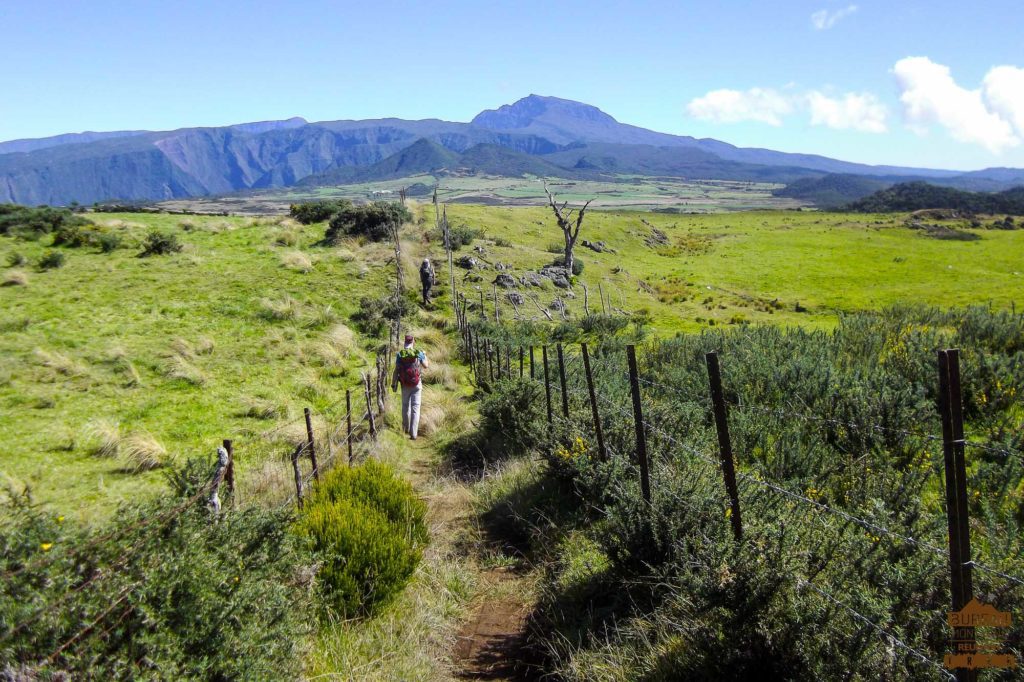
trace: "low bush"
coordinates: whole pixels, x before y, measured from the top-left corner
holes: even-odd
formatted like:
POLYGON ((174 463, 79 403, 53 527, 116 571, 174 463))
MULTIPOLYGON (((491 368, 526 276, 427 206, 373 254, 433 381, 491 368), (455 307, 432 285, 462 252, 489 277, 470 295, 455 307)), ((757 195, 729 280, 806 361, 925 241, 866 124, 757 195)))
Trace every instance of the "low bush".
POLYGON ((383 336, 389 324, 412 314, 417 308, 415 293, 409 290, 406 297, 394 295, 379 297, 364 297, 360 299, 358 311, 352 315, 352 319, 363 333, 368 336, 375 337, 383 336))
POLYGON ((122 239, 118 234, 106 233, 98 236, 96 240, 96 244, 102 253, 111 253, 118 249, 122 244, 122 239))
POLYGON ((346 617, 365 615, 392 599, 405 585, 418 565, 429 536, 425 520, 425 504, 416 497, 410 484, 400 478, 386 465, 371 460, 357 467, 338 467, 322 477, 307 501, 295 526, 296 533, 306 544, 319 564, 317 579, 326 604, 330 609, 346 617))
POLYGON ((21 267, 28 264, 28 258, 19 252, 10 252, 6 258, 6 262, 9 267, 21 267))
POLYGON ((391 202, 375 202, 365 205, 345 207, 334 214, 325 235, 325 240, 328 244, 337 245, 344 236, 362 236, 372 241, 382 241, 390 238, 392 229, 412 220, 412 215, 404 205, 391 202))
POLYGON ((63 267, 66 262, 66 256, 62 252, 50 250, 43 254, 37 262, 38 268, 41 270, 46 270, 55 269, 63 267))
POLYGON ((480 404, 481 423, 480 428, 485 437, 496 442, 505 455, 515 455, 524 454, 540 444, 545 435, 544 412, 545 402, 542 383, 534 380, 513 378, 498 381, 491 392, 486 394, 480 404))
POLYGON ((90 221, 65 209, 54 208, 45 206, 33 208, 12 204, 0 204, 0 234, 6 234, 34 240, 39 239, 42 235, 52 233, 64 226, 84 226, 91 225, 90 221))
POLYGON ((167 255, 180 252, 183 248, 176 235, 168 233, 163 233, 155 230, 148 233, 145 237, 139 257, 146 257, 160 255, 167 255))
POLYGON ((210 462, 191 462, 170 476, 174 494, 121 507, 112 522, 87 531, 34 504, 27 494, 9 490, 0 508, 0 593, 3 679, 37 679, 30 671, 52 655, 40 679, 297 679, 301 674, 303 638, 309 633, 307 591, 297 577, 303 556, 289 528, 290 509, 265 510, 256 506, 233 512, 227 505, 215 523, 201 496, 190 502, 212 474, 210 462))
POLYGON ((305 225, 328 221, 336 214, 352 207, 352 202, 343 198, 342 200, 305 202, 290 205, 289 215, 298 222, 305 225))
MULTIPOLYGON (((474 240, 483 236, 483 231, 479 229, 470 227, 464 224, 459 224, 449 227, 449 235, 451 247, 453 251, 461 249, 462 247, 471 245, 474 240)), ((443 244, 443 233, 438 230, 433 230, 428 234, 432 240, 443 244)))

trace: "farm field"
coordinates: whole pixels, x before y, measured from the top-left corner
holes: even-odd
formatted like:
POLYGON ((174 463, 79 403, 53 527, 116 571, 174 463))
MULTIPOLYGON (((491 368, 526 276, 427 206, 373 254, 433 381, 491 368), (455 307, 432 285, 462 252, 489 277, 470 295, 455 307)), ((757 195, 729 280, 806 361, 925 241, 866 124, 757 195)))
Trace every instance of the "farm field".
MULTIPOLYGON (((1 470, 11 481, 31 485, 39 499, 88 517, 161 483, 159 471, 132 473, 122 462, 93 455, 109 433, 155 447, 158 457, 206 454, 221 438, 262 433, 300 417, 303 405, 335 417, 341 389, 355 385, 370 359, 366 344, 349 326, 361 297, 383 295, 390 249, 382 244, 319 247, 323 225, 303 227, 288 220, 135 214, 91 216, 132 245, 153 228, 176 234, 186 247, 181 254, 139 259, 135 247, 104 254, 90 248, 68 249, 65 267, 42 272, 26 269, 28 285, 0 287, 0 443, 5 453, 1 470)), ((790 212, 754 212, 700 216, 594 211, 588 212, 581 238, 603 241, 617 252, 597 254, 578 246, 592 309, 599 307, 599 283, 617 309, 649 319, 658 335, 740 323, 831 327, 840 313, 911 302, 950 307, 982 302, 1004 309, 1024 299, 1024 231, 980 231, 977 242, 935 240, 902 226, 903 217, 790 212), (650 247, 644 240, 654 228, 663 231, 669 243, 650 247)), ((457 253, 504 265, 516 276, 538 269, 554 257, 545 248, 560 236, 547 209, 448 205, 449 222, 483 231, 480 237, 457 253)), ((522 318, 539 318, 557 297, 565 302, 570 317, 583 314, 582 286, 569 295, 546 281, 518 311, 522 318)), ((444 249, 426 236, 433 223, 433 207, 420 205, 418 224, 406 228, 406 238, 440 263, 444 249)), ((0 240, 0 257, 5 263, 17 253, 33 264, 47 249, 46 243, 4 239, 0 240)), ((460 289, 474 298, 483 291, 491 312, 493 269, 476 271, 481 282, 462 281, 467 271, 457 268, 460 289)), ((265 452, 249 450, 239 456, 241 470, 256 475, 265 452)), ((512 320, 515 309, 500 295, 502 320, 512 320)), ((283 438, 301 437, 301 424, 293 424, 283 438)), ((442 285, 449 279, 442 266, 437 273, 442 285)))
MULTIPOLYGON (((425 174, 388 181, 310 188, 292 188, 252 192, 215 198, 175 200, 157 203, 158 207, 168 210, 186 210, 204 212, 252 213, 287 212, 290 203, 322 199, 396 199, 402 187, 419 186, 424 195, 437 186, 441 202, 513 206, 534 206, 547 204, 542 179, 533 177, 516 178, 479 175, 449 175, 441 177, 425 174)), ((593 198, 593 208, 628 210, 664 210, 686 213, 708 213, 772 208, 787 209, 802 206, 798 200, 772 197, 771 191, 781 185, 721 180, 689 180, 640 176, 616 176, 605 181, 552 180, 549 185, 562 199, 580 203, 593 198)))

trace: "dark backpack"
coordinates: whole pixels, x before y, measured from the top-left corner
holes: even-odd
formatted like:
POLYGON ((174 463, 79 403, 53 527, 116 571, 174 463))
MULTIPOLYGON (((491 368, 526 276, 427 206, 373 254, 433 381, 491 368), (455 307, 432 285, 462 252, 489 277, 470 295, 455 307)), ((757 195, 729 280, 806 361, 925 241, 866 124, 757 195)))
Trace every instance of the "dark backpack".
POLYGON ((421 366, 418 352, 413 349, 404 349, 398 353, 397 359, 399 380, 403 386, 411 388, 416 386, 420 383, 421 373, 421 366))

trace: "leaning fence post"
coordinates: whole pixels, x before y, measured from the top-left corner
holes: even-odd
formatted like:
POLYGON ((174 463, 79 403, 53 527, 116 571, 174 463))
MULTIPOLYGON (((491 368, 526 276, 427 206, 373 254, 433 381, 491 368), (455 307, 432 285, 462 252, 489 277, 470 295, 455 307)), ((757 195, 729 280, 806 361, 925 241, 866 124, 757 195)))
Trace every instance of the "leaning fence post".
POLYGON ((522 346, 518 346, 519 366, 519 377, 521 380, 524 376, 524 350, 522 346))
POLYGON ((558 365, 560 382, 563 417, 567 420, 569 419, 569 408, 567 386, 565 367, 563 352, 563 348, 561 344, 557 344, 556 348, 558 360, 558 365))
POLYGON ((311 419, 311 410, 306 406, 304 413, 307 437, 307 445, 311 462, 313 475, 316 480, 319 480, 319 471, 316 457, 313 431, 311 419))
POLYGON ((219 514, 221 510, 221 505, 219 497, 219 488, 225 478, 230 465, 230 455, 225 446, 217 449, 218 460, 210 486, 210 493, 208 497, 208 503, 215 515, 219 514))
POLYGON ((607 461, 607 453, 604 442, 603 433, 593 379, 588 347, 586 343, 581 343, 581 349, 593 419, 598 448, 599 457, 603 461, 607 461))
POLYGON ((352 422, 351 419, 352 410, 351 405, 351 390, 346 388, 346 412, 347 432, 346 441, 347 439, 348 459, 349 466, 351 466, 353 462, 352 422))
POLYGON ((542 346, 542 358, 544 374, 547 419, 549 430, 552 425, 553 419, 549 373, 547 350, 547 346, 542 346))
MULTIPOLYGON (((960 611, 973 599, 970 540, 969 536, 961 391, 959 365, 959 350, 953 349, 938 352, 939 386, 939 409, 942 420, 944 465, 951 585, 951 605, 953 611, 960 611)), ((956 627, 954 633, 954 646, 966 648, 966 653, 977 654, 974 627, 956 627)), ((974 678, 970 669, 959 668, 955 670, 958 681, 965 682, 974 678)))
POLYGON ((364 393, 371 437, 375 439, 377 434, 375 421, 373 411, 369 376, 365 374, 363 375, 364 385, 364 393))
POLYGON ((627 345, 627 354, 634 415, 637 446, 637 455, 641 477, 641 491, 645 502, 650 503, 651 499, 650 480, 645 431, 638 377, 637 364, 634 345, 627 345))
POLYGON ((725 486, 730 499, 730 518, 735 541, 742 541, 742 530, 741 513, 736 479, 734 458, 728 426, 726 407, 722 386, 719 361, 716 351, 705 354, 719 446, 720 460, 725 486))
POLYGON ((232 506, 236 506, 235 483, 234 458, 233 455, 233 444, 231 439, 223 439, 223 448, 227 451, 228 461, 224 479, 227 486, 229 496, 230 494, 232 506))
POLYGON ((299 445, 295 449, 292 454, 291 460, 292 464, 296 492, 297 506, 301 509, 303 505, 303 491, 302 478, 299 465, 299 458, 304 447, 303 445, 299 445))

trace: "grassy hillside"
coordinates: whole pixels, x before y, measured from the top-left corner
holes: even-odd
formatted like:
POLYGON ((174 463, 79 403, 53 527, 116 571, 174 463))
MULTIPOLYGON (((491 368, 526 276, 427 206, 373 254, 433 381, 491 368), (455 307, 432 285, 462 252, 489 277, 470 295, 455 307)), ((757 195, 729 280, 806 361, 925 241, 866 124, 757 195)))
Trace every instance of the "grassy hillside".
MULTIPOLYGON (((0 241, 0 259, 6 264, 23 255, 29 264, 12 269, 27 274, 27 284, 0 287, 0 443, 4 448, 3 475, 31 486, 43 501, 59 501, 66 511, 80 510, 87 515, 158 483, 159 472, 131 473, 126 460, 92 455, 107 437, 139 437, 138 444, 158 451, 151 439, 178 457, 210 453, 220 439, 258 433, 300 415, 303 405, 336 417, 339 389, 353 385, 367 356, 345 322, 357 305, 359 292, 372 293, 379 281, 377 273, 347 248, 311 248, 323 236, 320 228, 303 228, 289 221, 228 218, 185 218, 162 215, 112 215, 93 218, 136 244, 151 227, 176 234, 185 246, 183 253, 139 259, 137 246, 103 254, 92 248, 64 249, 66 265, 44 272, 32 267, 51 238, 34 243, 5 238, 0 241)), ((265 452, 238 452, 242 472, 257 466, 265 452)), ((278 435, 294 438, 295 429, 278 435)))
MULTIPOLYGON (((302 227, 285 220, 137 215, 93 215, 94 220, 126 238, 127 246, 107 255, 94 248, 57 248, 67 256, 64 267, 41 272, 35 265, 50 243, 0 238, 0 263, 26 258, 27 264, 5 268, 4 279, 25 275, 28 284, 0 287, 0 444, 4 449, 3 475, 33 487, 41 499, 89 516, 158 484, 159 472, 132 473, 125 460, 95 456, 107 436, 159 452, 152 439, 172 456, 207 455, 222 438, 250 438, 300 417, 304 405, 336 420, 343 388, 354 385, 369 356, 350 319, 361 297, 382 294, 390 248, 384 245, 320 247, 323 225, 302 227), (139 259, 137 244, 152 227, 176 234, 186 247, 181 254, 139 259)), ((598 254, 579 246, 593 309, 599 307, 598 284, 602 282, 615 307, 634 313, 647 310, 660 334, 746 322, 831 327, 841 312, 912 301, 947 306, 979 302, 1005 307, 1024 296, 1024 231, 980 230, 977 242, 935 240, 902 226, 902 216, 858 216, 786 212, 759 212, 698 216, 649 213, 591 211, 585 220, 582 238, 603 241, 618 252, 598 254), (665 233, 667 245, 646 246, 652 227, 665 233)), ((482 230, 484 235, 459 252, 510 266, 517 277, 550 262, 560 235, 547 209, 449 205, 450 222, 482 230)), ((258 477, 268 453, 283 451, 282 441, 303 436, 300 422, 237 453, 242 475, 258 477)), ((425 236, 433 221, 432 207, 420 206, 422 225, 407 227, 408 236, 440 263, 442 247, 425 236)), ((496 270, 480 270, 481 282, 461 281, 466 271, 458 269, 461 291, 490 293, 496 270)), ((530 288, 544 307, 567 294, 546 280, 543 289, 530 288)), ((584 291, 577 285, 567 303, 571 316, 582 312, 584 291)), ((541 317, 530 301, 519 307, 524 317, 541 317)), ((510 320, 514 309, 503 301, 502 314, 510 320)))
MULTIPOLYGON (((981 239, 971 242, 938 240, 903 226, 904 216, 888 216, 789 212, 751 212, 697 216, 650 213, 591 211, 586 216, 580 239, 602 240, 617 253, 597 253, 578 245, 578 257, 586 263, 580 281, 590 286, 592 308, 600 305, 595 291, 602 282, 615 304, 630 312, 646 308, 661 331, 695 330, 704 326, 743 322, 831 326, 840 312, 915 302, 946 306, 986 301, 1005 308, 1024 297, 1024 269, 1020 265, 1024 236, 1020 231, 976 230, 981 239), (655 228, 668 237, 665 245, 648 246, 645 242, 655 228)), ((488 261, 513 265, 515 274, 550 263, 555 254, 547 251, 562 239, 548 208, 507 208, 454 205, 447 210, 451 224, 467 224, 510 246, 486 245, 488 261)), ((583 292, 579 286, 568 306, 577 313, 583 309, 583 292)), ((481 285, 489 294, 495 273, 488 270, 481 285)), ((558 293, 549 283, 540 296, 546 302, 558 293)), ((536 309, 528 305, 523 312, 537 314, 536 309)))

